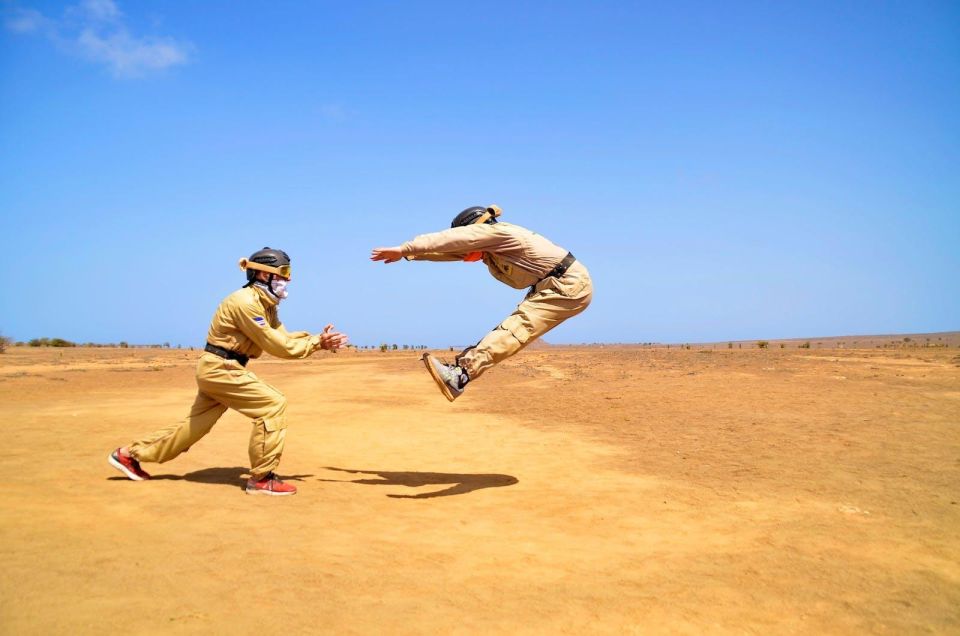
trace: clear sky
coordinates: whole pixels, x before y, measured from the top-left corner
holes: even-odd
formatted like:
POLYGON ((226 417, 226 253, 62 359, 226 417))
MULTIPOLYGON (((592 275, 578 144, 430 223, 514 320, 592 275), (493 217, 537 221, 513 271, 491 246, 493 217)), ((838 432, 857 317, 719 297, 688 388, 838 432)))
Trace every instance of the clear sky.
POLYGON ((266 245, 284 248, 293 257, 294 279, 280 315, 289 328, 317 330, 331 320, 358 344, 466 345, 477 340, 512 310, 522 294, 492 280, 482 264, 370 263, 369 250, 443 228, 465 206, 498 203, 506 219, 541 233, 574 253, 592 272, 596 291, 591 308, 546 336, 549 342, 673 342, 955 330, 960 328, 960 10, 958 2, 277 2, 106 0, 68 3, 0 0, 0 204, 7 266, 0 332, 19 340, 48 336, 78 341, 201 344, 217 302, 244 282, 235 261, 266 245))

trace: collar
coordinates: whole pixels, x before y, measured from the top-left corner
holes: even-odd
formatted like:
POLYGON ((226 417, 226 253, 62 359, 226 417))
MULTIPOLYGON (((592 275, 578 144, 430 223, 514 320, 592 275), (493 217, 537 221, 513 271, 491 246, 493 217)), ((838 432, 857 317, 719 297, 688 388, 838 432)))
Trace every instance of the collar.
POLYGON ((250 287, 258 293, 265 306, 270 307, 278 305, 279 301, 268 289, 266 284, 258 281, 253 283, 250 287))

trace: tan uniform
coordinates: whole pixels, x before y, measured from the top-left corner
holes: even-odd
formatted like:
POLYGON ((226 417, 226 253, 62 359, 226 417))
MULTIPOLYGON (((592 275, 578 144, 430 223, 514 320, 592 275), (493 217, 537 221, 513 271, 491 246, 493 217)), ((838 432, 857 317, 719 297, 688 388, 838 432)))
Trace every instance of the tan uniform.
POLYGON ((587 308, 592 298, 592 284, 589 273, 579 261, 575 261, 560 278, 546 277, 566 255, 567 251, 534 232, 510 223, 499 222, 492 224, 476 224, 418 236, 401 246, 405 259, 412 260, 452 261, 463 259, 468 253, 482 251, 484 263, 496 279, 516 289, 531 288, 516 310, 476 345, 464 351, 456 360, 471 379, 475 379, 492 366, 518 352, 528 344, 565 320, 578 314, 587 308))
MULTIPOLYGON (((277 468, 283 450, 286 426, 286 399, 280 391, 261 380, 237 361, 227 359, 205 351, 199 359, 196 375, 199 390, 187 419, 143 437, 129 446, 130 456, 141 462, 167 462, 187 450, 209 432, 228 407, 254 420, 249 446, 252 477, 259 478, 277 468)), ((277 302, 267 291, 252 285, 232 293, 218 307, 211 323, 207 339, 210 344, 253 358, 259 357, 265 351, 279 358, 305 358, 320 348, 320 338, 305 332, 288 332, 280 322, 277 313, 277 302)))

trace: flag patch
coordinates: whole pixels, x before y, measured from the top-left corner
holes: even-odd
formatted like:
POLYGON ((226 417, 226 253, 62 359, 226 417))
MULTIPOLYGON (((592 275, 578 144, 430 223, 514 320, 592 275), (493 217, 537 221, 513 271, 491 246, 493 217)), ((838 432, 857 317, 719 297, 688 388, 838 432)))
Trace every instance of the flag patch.
POLYGON ((266 322, 264 318, 260 316, 256 316, 252 318, 259 326, 264 327, 266 326, 266 322))

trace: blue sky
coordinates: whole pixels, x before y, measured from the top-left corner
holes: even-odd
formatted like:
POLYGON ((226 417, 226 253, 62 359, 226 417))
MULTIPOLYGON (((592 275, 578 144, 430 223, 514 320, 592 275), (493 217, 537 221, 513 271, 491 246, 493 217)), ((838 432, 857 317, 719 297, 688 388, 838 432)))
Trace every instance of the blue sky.
POLYGON ((432 2, 29 2, 0 1, 0 200, 9 266, 0 332, 19 340, 45 336, 81 341, 201 344, 216 303, 244 281, 235 261, 265 245, 281 247, 293 256, 294 278, 280 314, 289 328, 317 330, 332 321, 358 344, 389 342, 441 346, 471 344, 513 310, 521 294, 494 281, 480 264, 370 263, 369 250, 442 228, 465 206, 498 203, 506 220, 529 227, 575 253, 594 275, 593 306, 546 337, 551 342, 670 342, 960 330, 960 4, 949 2, 744 3, 432 2))

